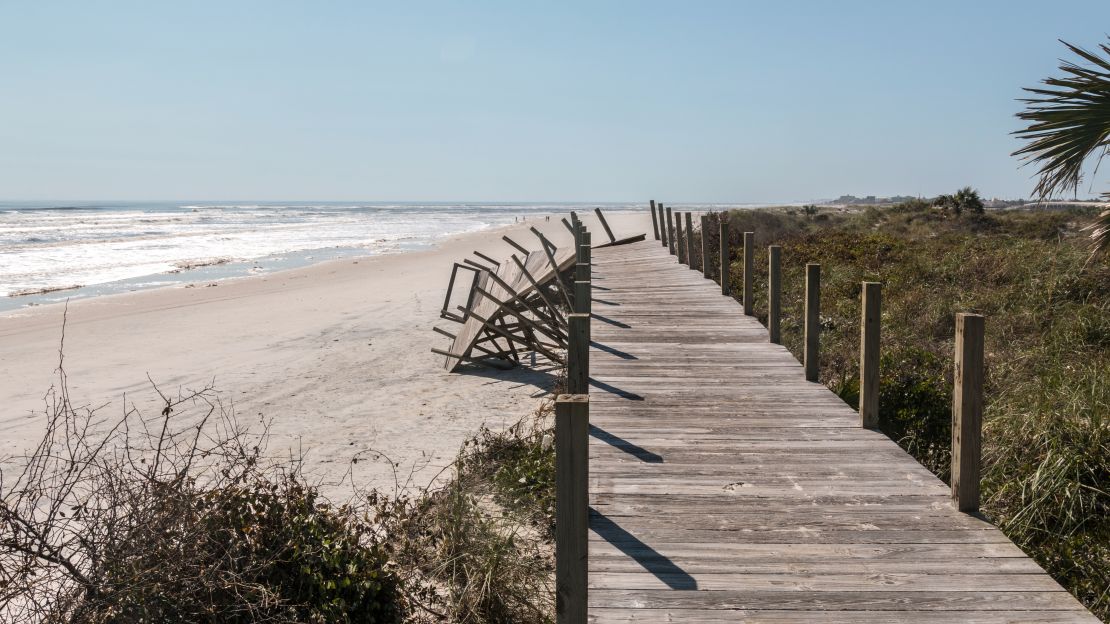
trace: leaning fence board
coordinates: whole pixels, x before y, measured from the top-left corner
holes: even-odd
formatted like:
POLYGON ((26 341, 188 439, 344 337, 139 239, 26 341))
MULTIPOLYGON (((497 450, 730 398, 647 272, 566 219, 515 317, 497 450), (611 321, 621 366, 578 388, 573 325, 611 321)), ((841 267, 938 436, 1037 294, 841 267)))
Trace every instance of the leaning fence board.
MULTIPOLYGON (((452 372, 463 360, 459 356, 469 356, 473 346, 487 326, 483 319, 493 319, 501 306, 501 302, 515 298, 502 284, 508 284, 520 297, 535 291, 535 286, 525 273, 533 277, 536 283, 543 284, 559 277, 544 251, 535 251, 528 254, 523 263, 524 270, 516 262, 503 262, 496 270, 497 280, 489 279, 489 275, 482 275, 477 286, 491 294, 493 298, 477 293, 468 308, 473 314, 465 314, 463 325, 446 351, 454 355, 445 357, 445 368, 452 372)), ((568 269, 574 264, 575 257, 573 248, 564 247, 555 249, 552 255, 560 271, 568 269)))

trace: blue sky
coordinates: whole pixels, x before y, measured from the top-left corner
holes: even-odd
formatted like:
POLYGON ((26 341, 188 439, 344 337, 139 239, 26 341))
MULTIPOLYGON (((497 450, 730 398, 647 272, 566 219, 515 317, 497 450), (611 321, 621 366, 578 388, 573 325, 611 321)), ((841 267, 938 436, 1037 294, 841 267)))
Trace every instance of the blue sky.
POLYGON ((1110 33, 1110 2, 507 2, 501 3, 345 2, 0 2, 0 199, 241 199, 547 201, 629 201, 655 197, 673 201, 744 202, 801 201, 849 194, 938 194, 970 183, 988 196, 1027 197, 1033 172, 1011 157, 1020 89, 1054 73, 1064 51, 1057 38, 1092 48, 1110 33))

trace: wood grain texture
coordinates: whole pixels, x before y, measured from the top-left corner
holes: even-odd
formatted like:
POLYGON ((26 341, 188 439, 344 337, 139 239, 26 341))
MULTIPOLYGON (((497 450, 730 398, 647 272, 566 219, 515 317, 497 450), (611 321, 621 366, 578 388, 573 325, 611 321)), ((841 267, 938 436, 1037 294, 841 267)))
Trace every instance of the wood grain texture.
POLYGON ((806 371, 783 346, 768 342, 767 330, 712 282, 678 264, 656 245, 647 242, 593 251, 592 279, 598 291, 591 331, 589 459, 589 622, 1097 622, 1088 612, 996 528, 978 516, 960 513, 951 498, 951 489, 880 432, 859 427, 859 414, 823 385, 806 381, 806 371))
POLYGON ((559 248, 552 252, 548 250, 529 253, 523 262, 503 263, 495 269, 497 280, 491 279, 490 275, 484 272, 480 275, 476 285, 490 293, 493 297, 475 295, 467 307, 475 313, 466 316, 464 323, 447 351, 460 357, 450 356, 445 359, 445 368, 451 372, 459 365, 463 357, 470 357, 476 341, 486 324, 482 319, 493 319, 502 307, 501 301, 530 294, 536 289, 534 284, 559 283, 558 275, 572 266, 575 261, 575 250, 570 248, 559 248))
MULTIPOLYGON (((568 315, 567 381, 567 389, 570 394, 584 394, 588 392, 590 368, 589 363, 589 345, 591 337, 590 314, 586 313, 573 313, 568 315)), ((589 282, 585 286, 589 288, 589 282)))
POLYGON ((984 316, 960 313, 956 315, 954 386, 952 418, 952 496, 959 511, 974 512, 979 511, 981 444, 981 426, 983 402, 982 391, 984 375, 983 360, 985 329, 984 316))
POLYGON ((701 215, 700 219, 701 237, 701 268, 704 278, 709 279, 711 272, 711 250, 709 246, 707 233, 708 233, 709 216, 705 215, 701 215))
POLYGON ((754 232, 745 232, 743 235, 743 294, 742 298, 743 312, 746 316, 750 316, 754 315, 754 298, 753 294, 754 284, 754 232))
POLYGON ((872 282, 864 282, 861 291, 861 329, 860 352, 860 388, 859 403, 860 423, 863 428, 876 429, 879 425, 879 380, 880 346, 881 290, 881 284, 872 282))
POLYGON ((768 335, 769 342, 775 344, 781 344, 781 247, 773 244, 768 250, 768 335))
POLYGON ((656 202, 652 199, 650 202, 650 208, 652 220, 654 237, 655 240, 660 240, 660 235, 658 219, 656 212, 656 202))
POLYGON ((804 326, 804 362, 806 381, 818 382, 819 364, 820 306, 820 264, 809 263, 806 268, 804 326))
POLYGON ((719 260, 721 295, 730 295, 730 264, 729 227, 727 219, 722 218, 719 223, 719 260))
POLYGON ((661 246, 664 248, 668 248, 668 234, 664 211, 664 206, 661 201, 657 206, 659 214, 659 225, 661 232, 661 246))
POLYGON ((670 255, 676 255, 675 246, 675 230, 674 211, 671 211, 668 204, 667 211, 667 249, 670 253, 670 255))
POLYGON ((588 560, 588 465, 587 454, 589 419, 588 394, 558 395, 555 404, 556 503, 556 623, 561 624, 585 624, 587 615, 588 560))
POLYGON ((686 212, 685 216, 687 263, 691 270, 695 270, 698 268, 695 259, 695 249, 692 212, 686 212))
POLYGON ((685 264, 689 261, 687 260, 686 239, 683 229, 683 212, 675 212, 676 246, 676 254, 680 263, 685 264))

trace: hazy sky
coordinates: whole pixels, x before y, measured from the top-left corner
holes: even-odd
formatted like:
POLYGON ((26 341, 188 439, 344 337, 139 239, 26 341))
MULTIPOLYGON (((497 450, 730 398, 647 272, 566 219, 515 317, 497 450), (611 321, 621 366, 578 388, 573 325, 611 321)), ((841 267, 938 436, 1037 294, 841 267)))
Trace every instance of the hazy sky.
POLYGON ((763 202, 811 200, 849 194, 938 194, 970 183, 989 196, 1027 196, 1033 172, 1011 156, 1020 89, 1054 73, 1064 51, 1057 38, 1093 48, 1110 33, 1110 1, 970 2, 407 2, 69 2, 0 0, 0 199, 216 199, 625 201, 655 197, 675 201, 763 202))

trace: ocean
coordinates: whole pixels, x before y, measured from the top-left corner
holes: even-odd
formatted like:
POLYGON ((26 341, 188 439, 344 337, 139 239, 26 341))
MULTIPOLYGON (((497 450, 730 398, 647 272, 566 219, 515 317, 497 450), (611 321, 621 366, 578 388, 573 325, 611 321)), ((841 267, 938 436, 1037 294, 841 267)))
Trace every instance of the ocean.
POLYGON ((544 215, 567 215, 571 210, 588 211, 599 205, 608 213, 647 209, 644 204, 455 204, 303 202, 22 202, 0 201, 0 312, 71 299, 271 272, 337 258, 394 253, 426 248, 447 237, 512 223, 518 219, 542 219, 544 215))

